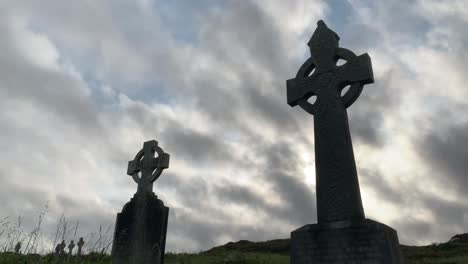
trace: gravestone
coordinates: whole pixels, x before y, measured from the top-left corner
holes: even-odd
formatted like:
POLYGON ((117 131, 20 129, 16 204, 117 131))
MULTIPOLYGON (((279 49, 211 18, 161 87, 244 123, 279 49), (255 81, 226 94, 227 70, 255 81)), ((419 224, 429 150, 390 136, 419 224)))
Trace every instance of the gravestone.
POLYGON ((312 55, 300 68, 295 78, 287 81, 287 103, 293 107, 297 105, 314 116, 315 155, 316 171, 316 194, 318 223, 306 225, 291 233, 291 264, 337 263, 384 264, 392 264, 403 263, 396 231, 386 225, 365 218, 360 192, 346 109, 354 103, 361 93, 364 85, 374 82, 371 60, 368 54, 357 56, 351 51, 338 46, 339 37, 335 32, 328 28, 323 21, 318 21, 318 26, 308 43, 312 55), (347 62, 337 67, 339 58, 347 62), (349 85, 348 91, 342 96, 342 90, 349 85), (310 97, 315 97, 315 102, 309 102, 310 97))
POLYGON ((16 254, 19 254, 20 252, 21 246, 21 242, 18 242, 15 246, 15 248, 14 249, 16 254))
POLYGON ((153 193, 153 183, 161 174, 163 170, 169 166, 169 154, 165 153, 158 145, 158 141, 152 140, 144 143, 142 151, 141 149, 133 160, 129 162, 127 174, 131 176, 138 185, 137 191, 133 197, 123 208, 122 212, 117 214, 112 251, 112 264, 162 264, 164 259, 168 214, 169 208, 165 206, 163 202, 153 193), (154 157, 156 152, 159 157, 154 157))
POLYGON ((73 240, 72 239, 68 246, 69 253, 68 251, 68 253, 71 257, 73 249, 75 246, 75 245, 73 240))
POLYGON ((55 251, 57 256, 63 255, 65 254, 65 250, 64 252, 66 245, 65 240, 62 240, 62 242, 58 244, 57 245, 55 249, 55 251))
POLYGON ((82 248, 84 244, 84 242, 83 237, 80 237, 78 242, 77 245, 78 246, 77 253, 78 256, 81 256, 82 252, 82 248))
POLYGON ((60 253, 60 244, 57 244, 55 248, 55 254, 57 257, 60 253))

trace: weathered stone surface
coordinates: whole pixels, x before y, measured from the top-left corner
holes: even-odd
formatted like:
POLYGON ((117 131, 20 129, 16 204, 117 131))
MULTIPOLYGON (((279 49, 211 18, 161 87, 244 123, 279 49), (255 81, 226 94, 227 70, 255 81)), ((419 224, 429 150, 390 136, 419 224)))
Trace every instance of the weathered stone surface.
POLYGON ((328 264, 398 264, 403 262, 396 231, 388 226, 368 219, 353 222, 349 221, 336 222, 333 224, 317 224, 307 225, 296 230, 291 233, 291 263, 300 263, 309 264, 313 263, 328 264))
POLYGON ((368 54, 357 56, 351 51, 338 46, 339 36, 322 21, 318 21, 317 28, 308 44, 312 55, 300 68, 295 78, 287 81, 287 101, 290 106, 299 106, 314 116, 317 214, 318 224, 305 226, 291 233, 291 264, 338 263, 401 263, 401 254, 399 250, 397 234, 394 230, 382 224, 366 219, 364 214, 346 109, 359 97, 365 84, 374 83, 371 60, 368 54), (307 99, 316 95, 316 102, 310 103, 307 99), (338 59, 346 60, 345 64, 337 66, 338 59), (349 85, 349 90, 342 96, 342 90, 349 85))
POLYGON ((312 57, 306 61, 299 71, 295 78, 287 81, 287 89, 288 103, 292 106, 298 105, 308 112, 314 115, 317 200, 318 223, 351 219, 364 219, 364 213, 361 198, 346 109, 355 101, 361 92, 364 84, 373 83, 373 78, 371 62, 368 54, 357 56, 352 52, 346 49, 338 47, 339 37, 320 20, 318 26, 309 43, 312 57), (341 90, 349 84, 350 88, 345 95, 341 97, 341 90), (335 65, 339 58, 346 60, 345 64, 341 66, 335 65), (306 101, 312 96, 317 96, 316 102, 312 104, 306 101))
POLYGON ((144 143, 143 149, 139 151, 133 160, 129 162, 127 174, 131 176, 138 185, 137 191, 133 198, 125 205, 121 213, 117 213, 112 252, 112 264, 162 264, 164 260, 165 247, 169 208, 165 206, 163 202, 159 200, 152 190, 154 181, 160 176, 163 170, 169 166, 169 154, 165 153, 158 145, 157 141, 153 140, 144 143), (153 156, 157 153, 158 157, 153 156))
POLYGON ((168 216, 169 208, 153 194, 144 192, 145 193, 136 193, 132 199, 125 205, 121 213, 117 215, 112 253, 112 264, 123 264, 136 263, 147 264, 163 263, 164 257, 168 216))

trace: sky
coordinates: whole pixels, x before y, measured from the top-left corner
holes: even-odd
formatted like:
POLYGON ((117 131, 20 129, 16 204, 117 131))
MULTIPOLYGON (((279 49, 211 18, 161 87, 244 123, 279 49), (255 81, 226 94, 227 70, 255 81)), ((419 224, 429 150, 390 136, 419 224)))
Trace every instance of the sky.
POLYGON ((361 97, 347 110, 366 217, 386 224, 397 230, 401 244, 420 245, 449 240, 451 236, 468 231, 468 91, 465 87, 468 82, 468 1, 406 1, 316 0, 170 1, 154 0, 12 1, 0 0, 0 201, 0 222, 3 229, 15 225, 19 216, 25 235, 35 229, 42 213, 41 233, 46 247, 53 239, 63 214, 69 227, 79 222, 77 234, 66 233, 66 240, 82 235, 89 240, 98 230, 114 223, 116 215, 135 193, 136 185, 126 173, 128 163, 142 147, 144 141, 155 139, 171 157, 170 166, 154 184, 154 192, 170 208, 166 252, 195 252, 237 240, 261 241, 290 237, 290 232, 304 225, 316 223, 313 117, 298 107, 291 108, 286 101, 286 80, 294 77, 302 64, 310 55, 307 43, 321 18, 340 36, 340 46, 359 54, 369 53, 376 83, 365 86, 361 97))

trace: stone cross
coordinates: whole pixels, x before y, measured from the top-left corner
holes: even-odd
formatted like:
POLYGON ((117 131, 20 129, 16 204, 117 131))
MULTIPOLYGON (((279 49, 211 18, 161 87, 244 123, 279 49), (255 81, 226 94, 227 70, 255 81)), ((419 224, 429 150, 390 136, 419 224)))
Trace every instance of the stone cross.
POLYGON ((170 155, 164 152, 158 145, 158 141, 153 140, 144 142, 143 147, 137 154, 133 160, 128 163, 128 169, 127 174, 131 176, 138 185, 138 190, 128 203, 126 203, 121 212, 117 214, 114 235, 112 251, 112 264, 163 264, 165 249, 169 208, 165 206, 162 200, 158 199, 152 189, 154 181, 160 176, 163 170, 169 167, 169 161, 170 155))
POLYGON ((18 242, 15 247, 15 249, 14 249, 16 254, 19 254, 20 252, 21 246, 21 242, 18 242))
POLYGON ((78 256, 81 256, 82 250, 82 246, 83 248, 84 242, 83 237, 80 237, 78 243, 77 242, 78 249, 78 253, 77 251, 78 256))
POLYGON ((72 255, 73 248, 75 247, 74 241, 72 239, 68 246, 69 254, 70 255, 72 255))
POLYGON ((65 253, 64 248, 65 250, 66 245, 65 240, 62 240, 62 242, 58 244, 57 245, 55 249, 57 255, 64 255, 65 253))
POLYGON ((166 153, 158 146, 158 143, 155 139, 150 141, 144 142, 143 149, 139 151, 133 160, 129 161, 127 174, 131 176, 138 185, 138 189, 137 192, 145 192, 147 191, 152 192, 153 183, 161 174, 164 169, 168 168, 169 164, 169 160, 170 156, 166 153), (155 152, 158 153, 158 157, 154 158, 155 152), (141 171, 141 176, 139 177, 138 175, 141 171))
POLYGON ((370 56, 366 53, 357 57, 352 51, 338 47, 339 38, 337 34, 326 26, 323 21, 318 21, 318 26, 308 44, 312 56, 302 65, 294 79, 287 80, 287 101, 290 106, 298 105, 303 109, 314 116, 314 120, 317 209, 318 223, 324 223, 343 220, 357 220, 364 219, 364 212, 362 204, 346 109, 358 98, 365 84, 373 83, 373 75, 370 56), (340 66, 336 66, 339 59, 343 59, 346 63, 340 66), (314 103, 307 102, 311 96, 317 96, 314 103), (349 89, 342 97, 341 92, 349 84, 349 89))
POLYGON ((60 253, 61 244, 60 243, 56 245, 55 250, 56 255, 58 256, 60 253))

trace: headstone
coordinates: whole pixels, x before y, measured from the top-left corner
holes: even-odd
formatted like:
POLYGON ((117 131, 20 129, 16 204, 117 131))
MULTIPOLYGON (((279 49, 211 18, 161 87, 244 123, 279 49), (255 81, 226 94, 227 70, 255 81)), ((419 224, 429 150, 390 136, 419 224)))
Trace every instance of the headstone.
POLYGON ((20 252, 21 246, 21 242, 19 242, 15 245, 15 249, 14 249, 16 254, 19 254, 20 252))
POLYGON ((80 256, 81 256, 82 250, 82 246, 83 248, 84 242, 83 237, 80 237, 78 242, 77 244, 78 248, 77 255, 80 256))
POLYGON ((68 246, 69 253, 67 253, 71 256, 72 255, 72 251, 75 246, 74 242, 72 239, 70 243, 68 246))
POLYGON ((56 245, 55 250, 55 254, 57 257, 60 253, 60 246, 61 244, 60 243, 56 245))
POLYGON ((66 254, 65 253, 64 248, 65 250, 66 245, 65 240, 62 240, 62 242, 58 244, 57 245, 55 249, 56 254, 57 256, 62 255, 66 254))
POLYGON ((133 160, 129 162, 127 174, 131 176, 138 185, 137 191, 133 197, 123 208, 122 212, 117 214, 112 251, 112 264, 162 264, 164 259, 168 214, 169 208, 152 192, 153 183, 161 174, 163 170, 169 166, 169 154, 165 153, 158 145, 158 141, 152 140, 144 143, 142 151, 141 149, 133 160), (154 157, 157 152, 158 158, 154 157))
POLYGON ((374 83, 371 60, 368 54, 357 56, 351 51, 338 46, 339 37, 335 32, 328 28, 323 21, 318 21, 318 26, 308 44, 310 48, 311 56, 300 68, 295 78, 287 81, 287 101, 290 106, 298 106, 314 116, 315 156, 316 170, 316 194, 318 223, 304 226, 291 233, 291 264, 337 263, 388 264, 403 263, 396 231, 386 225, 365 218, 360 192, 346 109, 358 98, 365 84, 374 83), (337 67, 339 58, 347 62, 337 67), (349 90, 342 96, 342 90, 349 85, 349 90), (317 97, 314 103, 307 101, 313 96, 317 97))

